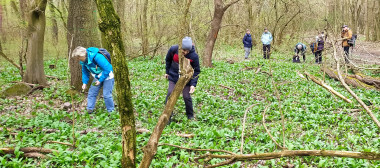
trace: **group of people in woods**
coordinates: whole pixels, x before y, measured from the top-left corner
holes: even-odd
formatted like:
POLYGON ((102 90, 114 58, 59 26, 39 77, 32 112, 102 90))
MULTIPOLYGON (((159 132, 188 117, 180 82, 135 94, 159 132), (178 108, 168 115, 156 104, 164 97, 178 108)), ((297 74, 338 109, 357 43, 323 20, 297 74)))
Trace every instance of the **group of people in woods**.
MULTIPOLYGON (((269 59, 270 57, 270 51, 271 45, 270 45, 273 39, 272 35, 268 30, 267 28, 264 28, 264 31, 261 37, 261 41, 263 45, 263 55, 264 59, 269 59)), ((245 59, 248 59, 248 55, 249 56, 253 46, 252 41, 252 36, 249 29, 247 29, 246 33, 243 38, 244 49, 245 51, 245 59)))
MULTIPOLYGON (((112 92, 114 85, 114 79, 113 68, 111 63, 110 54, 104 49, 95 48, 95 47, 86 48, 79 46, 72 51, 72 59, 78 60, 82 68, 82 83, 83 81, 82 89, 85 90, 88 84, 90 75, 94 78, 88 92, 87 101, 87 110, 88 114, 92 114, 94 110, 97 96, 101 88, 103 87, 103 95, 106 108, 109 113, 113 112, 115 108, 112 96, 112 92)), ((191 95, 195 90, 197 83, 200 71, 199 58, 194 46, 190 37, 186 37, 182 39, 182 44, 181 53, 189 60, 190 64, 194 70, 193 78, 187 83, 182 92, 184 101, 185 101, 187 119, 191 120, 194 119, 194 114, 191 95)), ((169 82, 168 91, 165 103, 167 102, 180 76, 179 68, 179 45, 172 45, 170 48, 166 56, 166 72, 165 77, 169 82)), ((170 123, 171 116, 168 122, 170 123)))
MULTIPOLYGON (((105 49, 92 47, 86 48, 79 46, 72 51, 72 59, 78 60, 82 68, 82 90, 86 89, 91 75, 94 78, 88 92, 87 103, 87 111, 90 115, 94 110, 97 96, 101 88, 103 87, 103 96, 106 108, 109 113, 114 111, 115 107, 112 95, 114 84, 114 78, 113 67, 111 63, 110 54, 105 49)), ((165 77, 169 82, 165 103, 167 102, 180 76, 179 57, 179 51, 188 59, 194 71, 192 79, 187 83, 182 92, 186 110, 186 115, 189 120, 194 119, 194 114, 191 95, 195 90, 200 72, 199 57, 195 50, 195 48, 190 37, 186 37, 182 39, 181 50, 178 45, 171 46, 166 55, 166 70, 165 77)), ((316 38, 315 41, 310 46, 315 56, 315 62, 319 64, 322 62, 322 53, 324 46, 325 37, 322 31, 316 38)), ((270 59, 271 44, 273 37, 266 27, 261 37, 263 56, 264 59, 270 59)), ((346 24, 342 28, 341 38, 342 36, 342 44, 345 54, 345 60, 347 64, 350 60, 348 59, 350 43, 352 36, 352 32, 346 24)), ((305 62, 306 45, 300 42, 294 46, 295 57, 294 55, 293 60, 295 62, 300 62, 299 56, 303 56, 303 61, 305 62)), ((245 59, 247 59, 252 49, 252 36, 248 28, 243 39, 245 54, 245 59)), ((169 123, 170 123, 172 115, 170 116, 169 123)))
MULTIPOLYGON (((321 32, 317 37, 316 35, 315 41, 311 43, 310 48, 315 57, 315 63, 319 64, 322 63, 322 51, 324 50, 325 38, 324 32, 321 32)), ((345 62, 349 64, 349 49, 353 42, 352 41, 353 36, 352 32, 348 27, 347 25, 343 25, 341 34, 342 40, 342 46, 344 50, 345 62)), ((261 37, 261 41, 263 45, 263 55, 264 59, 269 59, 270 57, 270 44, 273 39, 273 38, 270 32, 269 32, 267 28, 265 28, 263 33, 261 37)), ((293 62, 297 62, 297 63, 301 62, 300 60, 300 56, 302 56, 304 62, 306 61, 306 57, 305 55, 307 50, 307 46, 300 42, 295 45, 294 50, 295 53, 293 57, 293 62)), ((247 29, 246 33, 243 38, 243 41, 245 53, 245 59, 247 59, 251 52, 252 48, 252 36, 249 29, 247 29)))

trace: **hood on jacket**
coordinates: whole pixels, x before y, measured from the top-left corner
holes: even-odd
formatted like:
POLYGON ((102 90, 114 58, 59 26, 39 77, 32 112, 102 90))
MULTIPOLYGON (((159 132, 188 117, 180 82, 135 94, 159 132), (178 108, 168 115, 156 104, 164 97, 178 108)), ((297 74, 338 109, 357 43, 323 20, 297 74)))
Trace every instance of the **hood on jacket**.
POLYGON ((98 54, 99 50, 100 49, 93 47, 89 47, 91 48, 87 48, 87 56, 88 64, 94 63, 92 61, 97 54, 98 54))

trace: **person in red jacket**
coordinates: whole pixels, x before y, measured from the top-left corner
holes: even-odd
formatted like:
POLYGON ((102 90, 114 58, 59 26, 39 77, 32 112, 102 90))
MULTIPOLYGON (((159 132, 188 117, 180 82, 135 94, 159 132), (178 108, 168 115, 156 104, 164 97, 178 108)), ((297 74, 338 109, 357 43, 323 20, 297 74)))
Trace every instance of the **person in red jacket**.
MULTIPOLYGON (((192 45, 192 41, 190 37, 185 37, 182 41, 182 51, 185 57, 190 60, 190 64, 194 70, 193 78, 190 80, 184 88, 182 93, 186 108, 186 114, 188 119, 190 120, 194 119, 194 115, 191 95, 195 90, 198 80, 198 76, 200 72, 199 57, 195 51, 195 47, 192 45)), ((179 78, 179 61, 178 54, 179 46, 175 45, 171 46, 166 56, 166 71, 165 78, 169 80, 169 85, 165 103, 166 103, 175 86, 175 85, 179 78)), ((170 118, 169 123, 172 122, 170 118)))

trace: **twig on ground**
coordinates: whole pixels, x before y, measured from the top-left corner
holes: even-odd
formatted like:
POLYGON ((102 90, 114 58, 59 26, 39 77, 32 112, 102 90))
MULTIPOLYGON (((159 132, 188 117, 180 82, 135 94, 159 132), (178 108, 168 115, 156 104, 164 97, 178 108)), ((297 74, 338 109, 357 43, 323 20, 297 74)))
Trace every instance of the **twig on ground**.
POLYGON ((280 148, 284 150, 285 149, 287 148, 283 147, 279 144, 277 142, 272 135, 266 126, 265 121, 265 114, 268 109, 270 109, 268 105, 263 112, 262 116, 263 114, 262 122, 265 129, 267 133, 270 137, 273 142, 280 148))
POLYGON ((189 148, 183 147, 176 145, 169 144, 165 143, 161 144, 158 144, 158 146, 169 146, 178 148, 192 151, 203 151, 214 152, 218 152, 227 153, 231 155, 235 155, 235 153, 228 151, 224 150, 212 149, 199 149, 189 148))
POLYGON ((236 90, 230 87, 226 86, 225 86, 221 84, 218 85, 225 88, 226 88, 232 91, 234 91, 236 90))
POLYGON ((242 155, 243 151, 244 139, 244 133, 246 120, 246 116, 249 110, 256 105, 258 104, 254 104, 252 105, 246 109, 245 114, 244 112, 243 124, 242 128, 241 143, 240 152, 242 155))

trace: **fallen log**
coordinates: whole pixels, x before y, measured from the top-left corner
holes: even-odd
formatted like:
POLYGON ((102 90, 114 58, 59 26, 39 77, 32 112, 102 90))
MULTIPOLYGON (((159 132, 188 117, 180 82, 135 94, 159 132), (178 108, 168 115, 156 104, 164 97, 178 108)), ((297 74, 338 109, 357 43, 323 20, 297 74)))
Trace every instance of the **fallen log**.
POLYGON ((331 93, 339 97, 345 101, 349 103, 352 103, 352 101, 341 94, 333 89, 333 88, 325 83, 321 80, 314 76, 309 74, 310 73, 305 72, 305 75, 315 83, 321 86, 327 90, 331 93))
MULTIPOLYGON (((353 75, 342 74, 342 78, 343 77, 345 82, 349 85, 359 88, 363 88, 375 90, 380 90, 380 88, 378 88, 374 85, 370 85, 364 82, 363 82, 355 77, 351 76, 353 75)), ((321 67, 321 70, 325 72, 329 77, 339 81, 339 77, 337 71, 333 70, 332 68, 326 67, 321 67)))
MULTIPOLYGON (((50 153, 57 152, 58 154, 58 150, 42 148, 43 147, 23 147, 25 148, 20 148, 19 151, 21 151, 25 153, 36 153, 34 152, 43 153, 50 153)), ((15 148, 9 147, 7 148, 0 148, 0 152, 2 152, 6 154, 13 154, 15 150, 15 148)))

